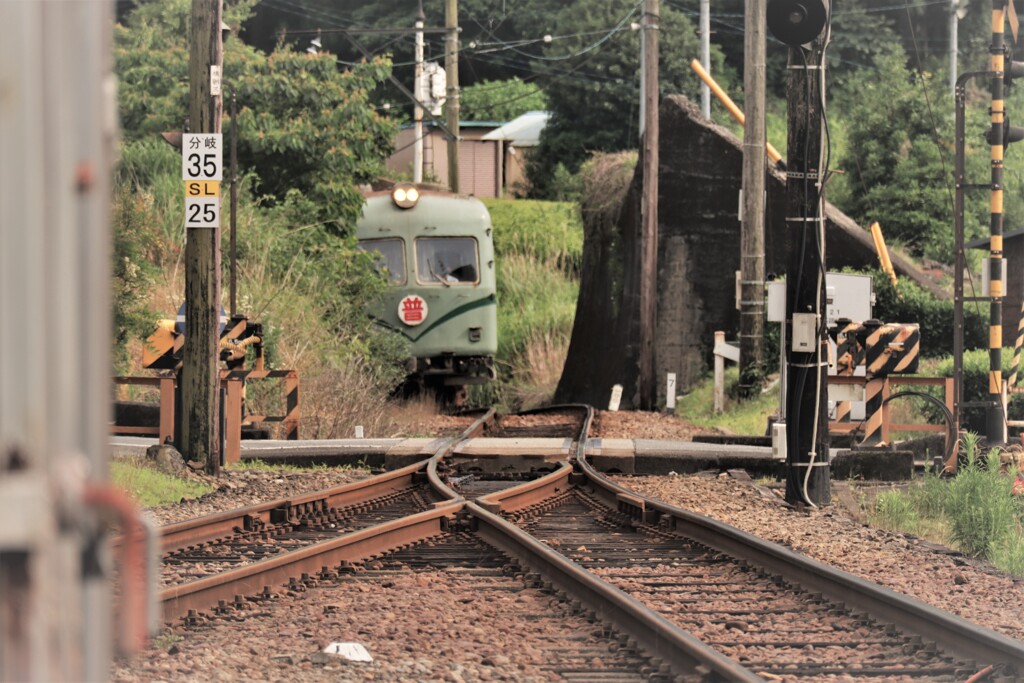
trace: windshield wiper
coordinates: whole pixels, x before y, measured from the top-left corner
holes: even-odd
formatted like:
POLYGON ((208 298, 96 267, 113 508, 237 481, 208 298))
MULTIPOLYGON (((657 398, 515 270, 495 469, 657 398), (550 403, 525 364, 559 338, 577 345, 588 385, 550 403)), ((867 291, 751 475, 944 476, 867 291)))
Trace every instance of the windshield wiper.
POLYGON ((437 274, 434 270, 430 262, 428 260, 428 269, 430 273, 435 279, 441 283, 446 287, 450 287, 451 285, 444 277, 437 274))

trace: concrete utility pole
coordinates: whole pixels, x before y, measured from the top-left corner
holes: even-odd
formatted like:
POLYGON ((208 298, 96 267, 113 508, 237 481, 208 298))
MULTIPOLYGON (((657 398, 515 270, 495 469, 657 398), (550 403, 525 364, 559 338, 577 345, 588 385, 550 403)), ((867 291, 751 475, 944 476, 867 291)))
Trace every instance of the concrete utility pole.
POLYGON ((743 144, 743 212, 741 227, 740 376, 740 391, 745 397, 754 394, 761 386, 764 370, 763 347, 764 323, 764 210, 766 162, 765 95, 765 0, 747 0, 745 7, 745 28, 744 105, 746 110, 743 144))
MULTIPOLYGON (((179 446, 186 458, 204 463, 210 471, 219 465, 219 397, 218 354, 221 283, 220 232, 219 228, 188 228, 186 232, 185 269, 186 328, 181 386, 183 411, 182 430, 179 446)), ((222 97, 211 95, 211 65, 221 69, 223 58, 221 27, 222 17, 222 0, 192 0, 189 74, 190 88, 190 133, 221 133, 222 97)))
POLYGON ((810 43, 809 50, 799 45, 789 49, 787 92, 788 116, 788 139, 786 225, 792 235, 787 273, 787 315, 788 321, 786 414, 788 419, 786 501, 792 504, 804 502, 822 506, 831 502, 829 457, 827 377, 827 338, 825 332, 825 244, 822 188, 823 114, 824 50, 827 28, 810 43))
POLYGON ((654 342, 656 327, 658 232, 659 106, 659 0, 645 0, 642 27, 644 42, 643 74, 645 118, 642 146, 643 182, 641 206, 640 318, 640 344, 638 389, 639 407, 649 409, 657 408, 657 380, 655 375, 654 342))
POLYGON ((459 141, 460 137, 459 124, 460 109, 459 100, 460 95, 458 75, 459 43, 458 0, 445 0, 446 43, 445 67, 447 83, 447 93, 445 106, 446 124, 451 134, 447 146, 449 185, 452 192, 459 192, 459 141))
POLYGON ((422 183, 424 149, 423 138, 423 109, 419 104, 425 100, 423 82, 424 69, 423 65, 424 55, 424 36, 423 31, 425 16, 423 11, 422 0, 419 0, 417 19, 415 23, 416 32, 415 43, 415 63, 414 90, 416 103, 414 105, 414 144, 413 183, 422 183))

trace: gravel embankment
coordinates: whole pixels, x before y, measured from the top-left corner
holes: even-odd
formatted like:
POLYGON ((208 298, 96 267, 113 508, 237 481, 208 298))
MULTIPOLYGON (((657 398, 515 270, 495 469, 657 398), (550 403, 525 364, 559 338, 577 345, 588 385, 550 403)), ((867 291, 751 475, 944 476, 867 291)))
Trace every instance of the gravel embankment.
POLYGON ((856 521, 839 505, 799 513, 788 508, 774 491, 725 476, 661 477, 616 477, 623 485, 643 494, 730 524, 746 532, 788 547, 818 560, 951 612, 1016 639, 1024 640, 1024 623, 1021 618, 1024 601, 1024 580, 1012 578, 989 565, 907 535, 869 527, 856 521))
POLYGON ((570 605, 495 567, 495 554, 481 545, 462 564, 414 572, 400 570, 387 561, 370 562, 366 570, 252 606, 244 617, 230 617, 169 634, 129 662, 117 662, 110 679, 118 683, 140 683, 144 681, 447 681, 505 681, 542 682, 563 680, 556 671, 623 666, 635 671, 645 664, 628 650, 620 650, 598 624, 572 612, 570 605), (366 648, 374 662, 356 663, 322 652, 330 643, 358 643, 366 648), (472 565, 482 561, 492 568, 477 569, 472 565))
POLYGON ((197 472, 185 475, 195 480, 214 486, 216 490, 199 498, 147 509, 152 520, 160 526, 271 501, 303 493, 328 489, 363 479, 371 475, 368 469, 352 469, 324 468, 300 471, 262 470, 222 470, 219 479, 197 472))

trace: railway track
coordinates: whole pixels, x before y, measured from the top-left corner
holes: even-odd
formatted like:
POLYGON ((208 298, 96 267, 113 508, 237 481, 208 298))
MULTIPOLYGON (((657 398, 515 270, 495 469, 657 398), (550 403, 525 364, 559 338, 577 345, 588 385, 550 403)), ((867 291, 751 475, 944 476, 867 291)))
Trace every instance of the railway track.
MULTIPOLYGON (((555 422, 554 435, 572 440, 574 459, 518 473, 495 472, 465 471, 455 453, 462 438, 449 443, 428 462, 335 490, 333 497, 320 494, 232 517, 239 534, 267 543, 268 528, 284 530, 269 550, 250 551, 255 562, 167 589, 164 594, 165 618, 197 620, 200 610, 225 609, 273 592, 272 586, 324 585, 428 567, 457 568, 466 576, 487 577, 500 565, 507 575, 526 577, 526 584, 563 598, 575 611, 623 637, 631 663, 608 674, 579 669, 584 680, 668 680, 678 676, 688 680, 965 680, 990 666, 985 680, 1015 680, 1024 670, 1024 645, 958 618, 700 516, 639 497, 604 478, 587 464, 583 451, 591 413, 583 408, 567 408, 555 422), (292 533, 309 545, 289 551, 292 533), (251 520, 269 518, 261 527, 251 520)), ((208 528, 201 546, 181 544, 183 528, 164 538, 169 559, 197 557, 205 572, 206 553, 230 555, 228 564, 241 562, 238 552, 208 528)), ((464 434, 515 433, 518 440, 541 434, 540 418, 502 426, 486 415, 464 434)), ((564 678, 576 669, 550 669, 564 678)))
MULTIPOLYGON (((359 587, 382 591, 407 585, 409 580, 427 573, 443 572, 445 590, 457 602, 459 611, 476 626, 483 619, 492 620, 505 632, 505 649, 512 655, 501 662, 521 676, 544 675, 567 681, 635 683, 645 681, 667 683, 675 679, 668 667, 645 656, 627 636, 598 624, 593 616, 578 608, 542 583, 536 576, 523 571, 513 560, 484 543, 476 534, 465 531, 454 531, 432 541, 387 554, 353 571, 344 573, 321 590, 354 594, 359 587)), ((457 659, 457 651, 447 655, 457 659)))

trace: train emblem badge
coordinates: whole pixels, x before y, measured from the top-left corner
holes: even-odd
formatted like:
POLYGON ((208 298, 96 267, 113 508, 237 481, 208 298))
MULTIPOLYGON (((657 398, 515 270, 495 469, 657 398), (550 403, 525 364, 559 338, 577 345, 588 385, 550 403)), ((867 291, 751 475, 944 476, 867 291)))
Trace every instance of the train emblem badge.
POLYGON ((417 326, 424 322, 428 314, 428 307, 426 302, 422 297, 412 294, 405 297, 399 302, 398 311, 398 317, 406 326, 417 326))

